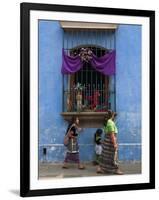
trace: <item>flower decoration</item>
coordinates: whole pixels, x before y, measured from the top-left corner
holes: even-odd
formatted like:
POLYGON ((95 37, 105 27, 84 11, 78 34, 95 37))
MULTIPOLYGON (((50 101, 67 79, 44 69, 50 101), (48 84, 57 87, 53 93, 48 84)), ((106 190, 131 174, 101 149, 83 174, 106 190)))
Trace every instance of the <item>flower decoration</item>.
POLYGON ((83 84, 78 83, 77 84, 74 88, 74 89, 78 91, 82 91, 84 88, 85 87, 81 85, 83 84))
POLYGON ((92 52, 90 48, 81 48, 80 51, 79 55, 82 61, 87 62, 88 63, 92 58, 92 52))

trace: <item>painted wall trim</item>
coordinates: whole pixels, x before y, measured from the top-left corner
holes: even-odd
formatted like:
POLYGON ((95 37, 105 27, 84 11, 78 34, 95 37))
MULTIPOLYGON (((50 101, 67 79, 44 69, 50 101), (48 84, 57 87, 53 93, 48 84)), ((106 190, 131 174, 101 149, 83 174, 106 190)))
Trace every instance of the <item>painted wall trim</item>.
MULTIPOLYGON (((124 146, 141 146, 141 143, 120 143, 117 145, 124 146)), ((42 144, 38 146, 42 147, 47 146, 45 147, 54 146, 65 146, 62 144, 42 144)), ((79 146, 94 146, 94 144, 79 144, 79 146)))
POLYGON ((62 28, 67 30, 68 29, 88 29, 86 30, 90 29, 93 30, 91 29, 100 30, 113 30, 117 29, 117 25, 115 24, 98 23, 82 22, 78 22, 64 21, 60 21, 60 24, 62 28))

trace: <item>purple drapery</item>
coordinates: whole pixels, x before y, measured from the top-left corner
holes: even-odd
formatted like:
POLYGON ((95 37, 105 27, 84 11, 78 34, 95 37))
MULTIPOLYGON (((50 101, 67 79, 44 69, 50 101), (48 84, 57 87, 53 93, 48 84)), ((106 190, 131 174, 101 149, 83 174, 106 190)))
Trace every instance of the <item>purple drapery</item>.
POLYGON ((82 62, 79 56, 78 55, 74 57, 66 55, 65 51, 64 53, 64 48, 62 53, 63 55, 63 60, 61 72, 64 74, 72 74, 78 71, 82 68, 82 62))
MULTIPOLYGON (((115 50, 110 51, 112 52, 107 53, 103 56, 102 57, 98 57, 94 54, 92 54, 92 59, 90 61, 92 67, 97 71, 105 75, 111 75, 115 74, 115 50)), ((63 60, 61 72, 64 74, 72 74, 80 70, 83 66, 83 64, 79 55, 75 56, 76 57, 66 55, 63 49, 63 60)))
POLYGON ((91 66, 97 71, 105 75, 111 75, 115 74, 115 52, 114 50, 110 52, 105 54, 105 55, 101 57, 97 57, 94 53, 92 57, 92 58, 90 62, 91 62, 91 66))

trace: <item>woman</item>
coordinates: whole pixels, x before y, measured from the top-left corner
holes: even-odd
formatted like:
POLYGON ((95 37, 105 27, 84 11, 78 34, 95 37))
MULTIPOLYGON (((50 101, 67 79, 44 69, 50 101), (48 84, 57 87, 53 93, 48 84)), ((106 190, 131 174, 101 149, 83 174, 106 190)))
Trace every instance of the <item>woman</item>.
POLYGON ((106 118, 106 121, 104 125, 105 139, 103 143, 102 150, 101 161, 99 166, 97 169, 97 173, 108 173, 119 174, 119 175, 123 174, 120 170, 118 165, 117 162, 117 149, 118 151, 117 136, 116 138, 118 131, 114 121, 116 115, 117 115, 116 113, 112 111, 108 111, 106 118))
POLYGON ((73 117, 72 120, 67 129, 66 134, 68 138, 67 150, 63 166, 63 168, 68 168, 67 163, 71 161, 72 161, 78 164, 78 168, 80 169, 84 169, 85 167, 80 163, 79 154, 79 147, 77 138, 78 136, 79 131, 81 131, 81 128, 79 128, 79 118, 77 117, 73 117))

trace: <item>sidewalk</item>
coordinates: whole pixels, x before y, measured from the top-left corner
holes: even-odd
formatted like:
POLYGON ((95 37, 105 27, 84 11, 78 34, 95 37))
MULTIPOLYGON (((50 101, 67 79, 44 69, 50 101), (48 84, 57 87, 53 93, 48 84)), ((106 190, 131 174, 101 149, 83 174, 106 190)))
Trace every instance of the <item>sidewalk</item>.
MULTIPOLYGON (((59 178, 79 177, 100 176, 105 176, 109 174, 97 174, 96 171, 97 166, 95 166, 91 163, 87 163, 89 162, 85 163, 84 164, 86 168, 83 170, 79 170, 75 164, 71 164, 67 165, 70 167, 67 169, 63 169, 62 167, 62 163, 40 163, 39 166, 39 177, 40 179, 59 178)), ((125 163, 120 163, 120 168, 124 173, 125 174, 140 174, 141 172, 141 163, 139 162, 127 162, 125 163)))

